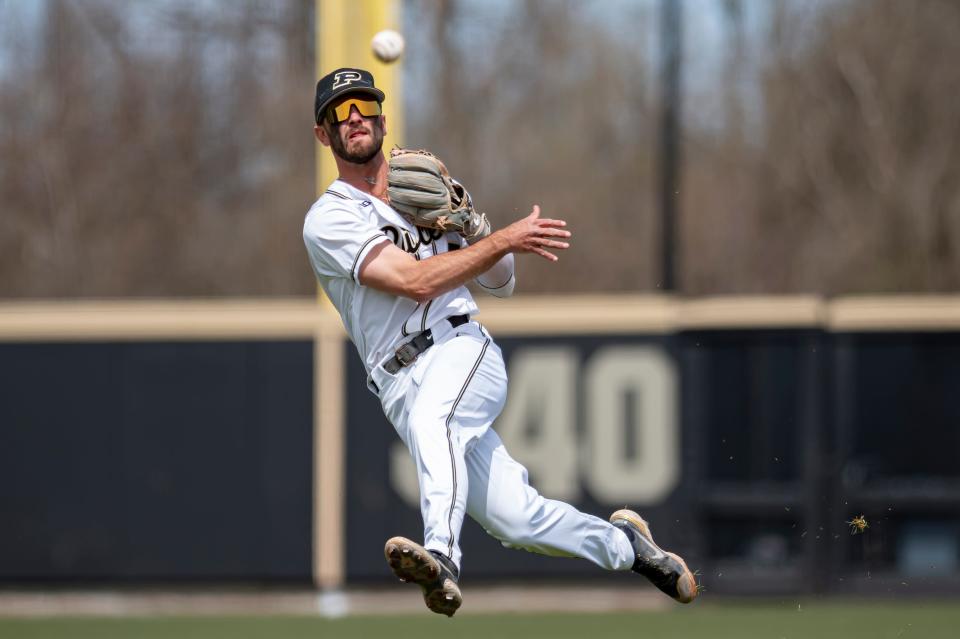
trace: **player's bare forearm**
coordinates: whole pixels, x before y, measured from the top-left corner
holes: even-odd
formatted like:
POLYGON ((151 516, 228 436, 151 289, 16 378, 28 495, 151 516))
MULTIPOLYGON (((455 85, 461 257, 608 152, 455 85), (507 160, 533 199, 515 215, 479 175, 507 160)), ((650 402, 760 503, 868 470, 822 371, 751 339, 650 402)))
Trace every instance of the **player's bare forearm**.
POLYGON ((553 238, 570 238, 570 232, 562 228, 567 225, 565 221, 539 218, 539 207, 535 206, 530 215, 459 251, 445 253, 418 262, 422 286, 416 301, 426 301, 464 284, 489 271, 509 253, 533 252, 555 262, 557 257, 545 249, 566 249, 570 244, 553 238))
POLYGON ((425 302, 464 284, 489 268, 510 251, 505 239, 494 234, 479 243, 456 251, 443 253, 426 259, 418 260, 387 241, 371 250, 360 270, 360 284, 395 295, 409 298, 419 302, 425 302))
POLYGON ((461 286, 487 272, 503 258, 510 253, 510 245, 507 238, 494 233, 483 240, 459 250, 440 254, 418 262, 420 291, 421 297, 416 301, 425 301, 436 297, 448 291, 461 286))
POLYGON ((535 206, 530 215, 463 249, 438 255, 418 261, 390 244, 385 244, 371 252, 360 271, 361 284, 423 302, 463 285, 493 267, 501 258, 510 253, 532 252, 554 262, 558 258, 546 249, 563 250, 570 245, 562 240, 570 237, 570 232, 564 229, 566 221, 539 218, 539 206, 535 206))
POLYGON ((509 244, 504 237, 493 234, 483 241, 456 251, 443 253, 426 259, 418 260, 391 244, 384 243, 372 250, 360 270, 360 281, 363 285, 395 295, 406 297, 422 303, 460 286, 487 270, 509 252, 509 244))

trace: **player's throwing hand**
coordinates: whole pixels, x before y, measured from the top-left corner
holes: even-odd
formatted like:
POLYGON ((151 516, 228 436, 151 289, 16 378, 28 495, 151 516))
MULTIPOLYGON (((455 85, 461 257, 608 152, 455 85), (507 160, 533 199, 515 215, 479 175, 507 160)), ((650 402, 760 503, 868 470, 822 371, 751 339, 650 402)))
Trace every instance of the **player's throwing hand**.
POLYGON ((504 228, 501 232, 506 236, 513 252, 531 252, 551 261, 557 261, 558 257, 546 249, 548 248, 562 250, 569 248, 569 243, 553 238, 571 238, 571 232, 565 229, 566 224, 564 220, 544 218, 540 218, 540 209, 539 205, 534 205, 530 215, 504 228))

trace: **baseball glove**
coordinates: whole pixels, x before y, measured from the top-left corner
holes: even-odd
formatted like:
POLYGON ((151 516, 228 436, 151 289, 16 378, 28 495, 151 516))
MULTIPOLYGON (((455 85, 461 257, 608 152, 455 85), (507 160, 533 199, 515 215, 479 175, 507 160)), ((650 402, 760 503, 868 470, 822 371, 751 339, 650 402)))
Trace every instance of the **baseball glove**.
POLYGON ((392 207, 417 226, 445 231, 458 231, 470 244, 490 234, 490 225, 485 215, 476 211, 471 197, 462 184, 452 177, 441 160, 428 151, 394 148, 390 153, 388 177, 388 197, 392 207))

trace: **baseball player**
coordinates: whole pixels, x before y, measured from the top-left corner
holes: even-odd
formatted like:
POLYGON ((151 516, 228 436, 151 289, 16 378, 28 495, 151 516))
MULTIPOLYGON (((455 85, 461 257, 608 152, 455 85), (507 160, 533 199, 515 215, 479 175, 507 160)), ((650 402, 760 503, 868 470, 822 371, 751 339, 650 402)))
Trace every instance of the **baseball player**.
POLYGON ((655 545, 648 524, 634 511, 618 510, 606 521, 540 495, 527 481, 527 470, 509 455, 492 425, 506 402, 507 378, 501 352, 489 332, 472 318, 479 310, 465 284, 473 280, 490 295, 509 297, 515 288, 514 253, 531 253, 555 262, 555 251, 567 249, 571 235, 563 220, 543 218, 537 205, 528 215, 493 233, 484 216, 474 217, 457 232, 418 228, 391 206, 387 193, 389 164, 381 149, 387 123, 380 109, 385 97, 367 70, 340 67, 317 83, 314 109, 316 138, 332 151, 340 175, 306 213, 303 235, 312 267, 356 347, 367 371, 367 385, 413 457, 418 475, 424 533, 423 544, 401 537, 390 538, 384 547, 387 563, 400 580, 420 585, 428 609, 451 617, 463 602, 458 582, 462 555, 458 537, 466 514, 506 546, 548 555, 584 558, 605 569, 637 571, 674 599, 687 604, 697 596, 696 580, 682 558, 655 545))

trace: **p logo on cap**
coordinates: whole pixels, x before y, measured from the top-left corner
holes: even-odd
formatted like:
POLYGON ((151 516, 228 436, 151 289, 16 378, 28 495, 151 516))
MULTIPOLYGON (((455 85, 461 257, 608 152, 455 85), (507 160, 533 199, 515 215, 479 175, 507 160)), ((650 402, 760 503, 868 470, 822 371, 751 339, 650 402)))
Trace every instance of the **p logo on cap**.
POLYGON ((359 82, 362 78, 361 74, 357 71, 343 71, 334 74, 334 82, 331 88, 335 90, 351 84, 355 82, 359 82))

